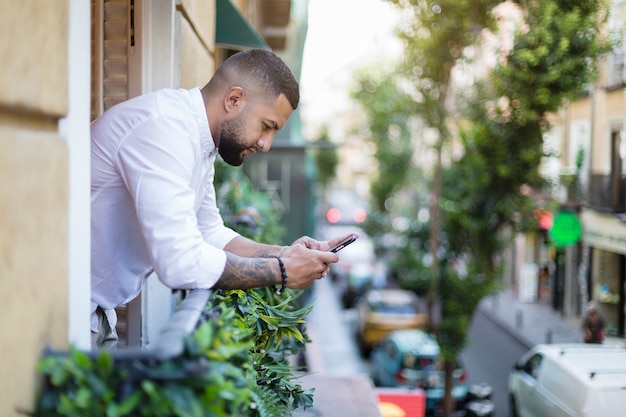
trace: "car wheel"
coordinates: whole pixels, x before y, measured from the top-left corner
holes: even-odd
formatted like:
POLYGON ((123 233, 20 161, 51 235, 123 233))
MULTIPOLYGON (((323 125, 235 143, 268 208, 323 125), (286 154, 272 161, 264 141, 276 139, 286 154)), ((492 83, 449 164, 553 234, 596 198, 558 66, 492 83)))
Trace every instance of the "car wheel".
POLYGON ((377 374, 372 373, 371 375, 370 373, 370 378, 375 387, 379 387, 381 386, 380 381, 376 375, 377 374))
POLYGON ((468 402, 465 407, 465 417, 492 417, 495 415, 494 408, 494 404, 491 400, 487 399, 481 399, 468 402))
POLYGON ((368 358, 370 353, 371 353, 371 347, 367 346, 364 340, 363 335, 359 332, 357 332, 356 336, 357 344, 359 351, 359 352, 363 358, 368 358))
POLYGON ((492 399, 493 392, 493 388, 489 384, 485 383, 481 383, 477 384, 472 384, 469 388, 467 397, 468 401, 481 400, 488 400, 492 399))
POLYGON ((519 413, 518 412, 515 398, 513 394, 510 394, 509 399, 510 417, 519 417, 519 413))

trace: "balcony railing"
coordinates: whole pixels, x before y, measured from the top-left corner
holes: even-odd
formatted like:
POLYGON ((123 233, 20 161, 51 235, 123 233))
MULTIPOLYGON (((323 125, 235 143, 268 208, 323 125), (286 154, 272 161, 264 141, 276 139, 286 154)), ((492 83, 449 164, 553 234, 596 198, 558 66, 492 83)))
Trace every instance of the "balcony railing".
POLYGON ((591 175, 588 191, 587 205, 595 209, 602 211, 618 213, 626 212, 626 178, 620 178, 609 175, 591 175))
POLYGON ((95 350, 83 351, 73 348, 69 351, 55 351, 47 348, 39 365, 44 376, 41 389, 34 412, 27 414, 36 416, 53 415, 101 415, 101 406, 125 407, 134 413, 128 415, 137 415, 136 402, 146 381, 152 381, 151 393, 161 399, 164 393, 154 394, 159 390, 155 386, 161 387, 165 384, 187 384, 199 376, 204 376, 208 371, 202 355, 190 355, 187 351, 189 337, 204 323, 217 323, 221 313, 219 307, 211 308, 208 304, 212 292, 208 290, 193 290, 182 301, 152 346, 146 348, 136 347, 106 351, 95 350), (73 398, 78 392, 82 394, 82 401, 64 403, 64 398, 73 398), (110 354, 112 360, 105 359, 104 353, 110 354))
POLYGON ((206 318, 207 311, 205 311, 209 298, 212 292, 209 290, 198 289, 190 292, 183 300, 158 337, 156 343, 147 348, 134 347, 114 350, 114 357, 121 359, 127 358, 148 359, 153 359, 161 361, 176 357, 183 353, 185 338, 193 332, 201 321, 206 318))

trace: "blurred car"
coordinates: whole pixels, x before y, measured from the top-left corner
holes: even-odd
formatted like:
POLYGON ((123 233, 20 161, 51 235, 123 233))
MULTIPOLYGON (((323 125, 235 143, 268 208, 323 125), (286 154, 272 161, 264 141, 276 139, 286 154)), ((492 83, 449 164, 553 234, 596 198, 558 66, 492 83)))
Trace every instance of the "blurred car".
POLYGON ((373 282, 373 266, 369 263, 357 263, 350 266, 345 275, 341 277, 342 281, 338 285, 342 287, 341 296, 342 306, 345 308, 353 308, 359 298, 363 296, 368 289, 372 288, 373 282))
MULTIPOLYGON (((440 355, 440 348, 436 340, 424 331, 418 330, 400 330, 392 332, 382 341, 373 348, 370 358, 370 374, 375 386, 382 387, 417 389, 424 392, 426 397, 425 411, 427 416, 437 416, 442 412, 442 403, 445 392, 445 373, 440 355)), ((492 392, 491 387, 484 384, 469 385, 467 375, 462 365, 457 361, 456 368, 453 372, 453 382, 452 393, 455 403, 455 416, 493 416, 494 409, 491 397, 492 392)))
POLYGON ((356 307, 358 314, 356 335, 359 348, 364 355, 368 355, 374 345, 383 340, 391 331, 402 329, 417 329, 422 328, 426 325, 427 315, 423 312, 422 303, 415 293, 409 290, 394 288, 385 288, 381 289, 369 289, 357 303, 356 307))
POLYGON ((626 404, 626 350, 621 346, 613 346, 605 344, 584 344, 540 344, 533 347, 516 363, 509 376, 508 387, 511 415, 521 417, 574 416, 599 417, 624 415, 624 404, 626 404))

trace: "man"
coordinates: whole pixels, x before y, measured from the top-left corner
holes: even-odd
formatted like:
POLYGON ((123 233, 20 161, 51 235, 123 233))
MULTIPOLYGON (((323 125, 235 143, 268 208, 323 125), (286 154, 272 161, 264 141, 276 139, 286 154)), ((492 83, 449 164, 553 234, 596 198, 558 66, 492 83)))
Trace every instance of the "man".
POLYGON ((131 99, 110 109, 92 124, 91 185, 92 214, 91 325, 93 347, 114 347, 117 341, 115 308, 132 300, 140 293, 145 278, 153 271, 166 286, 177 289, 213 288, 244 289, 275 285, 296 289, 304 288, 326 275, 330 264, 338 261, 337 255, 328 251, 329 247, 340 241, 342 237, 322 242, 306 237, 299 238, 288 248, 254 242, 225 227, 217 207, 214 185, 214 163, 217 153, 230 165, 241 166, 246 155, 269 151, 277 131, 284 126, 299 102, 298 83, 284 62, 270 51, 250 50, 234 55, 225 61, 202 89, 181 90, 162 90, 131 99))

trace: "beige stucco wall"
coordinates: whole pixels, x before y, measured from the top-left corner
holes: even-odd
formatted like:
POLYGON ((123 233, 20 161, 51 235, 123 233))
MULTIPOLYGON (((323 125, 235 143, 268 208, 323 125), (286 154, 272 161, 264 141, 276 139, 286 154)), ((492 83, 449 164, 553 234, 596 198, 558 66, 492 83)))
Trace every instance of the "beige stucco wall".
POLYGON ((606 113, 604 116, 606 120, 609 125, 609 127, 619 125, 624 123, 624 119, 626 114, 626 109, 625 94, 624 89, 620 88, 607 92, 606 97, 606 113))
POLYGON ((22 108, 37 112, 42 111, 48 116, 61 116, 67 113, 67 63, 66 54, 59 54, 59 48, 67 49, 66 44, 68 21, 68 0, 22 0, 18 1, 0 0, 0 57, 2 64, 0 75, 0 104, 10 106, 15 109, 22 108))
POLYGON ((68 241, 68 153, 66 143, 58 134, 57 120, 66 114, 68 105, 67 52, 68 0, 0 0, 0 60, 2 67, 0 74, 0 231, 0 362, 0 416, 21 416, 16 409, 32 410, 38 378, 35 367, 45 346, 61 349, 67 347, 68 331, 68 241))
POLYGON ((204 85, 215 71, 216 66, 215 57, 215 0, 183 0, 180 7, 182 11, 180 15, 181 25, 181 39, 180 84, 182 88, 190 88, 204 85))
POLYGON ((587 95, 571 103, 569 107, 570 117, 571 120, 590 119, 591 110, 589 98, 587 95))
POLYGON ((593 93, 593 99, 586 97, 570 104, 570 120, 591 120, 593 114, 594 121, 592 121, 593 131, 593 144, 591 168, 593 174, 606 175, 610 173, 611 143, 610 139, 612 130, 622 130, 626 125, 626 97, 623 89, 617 89, 609 91, 601 88, 596 88, 593 93))

